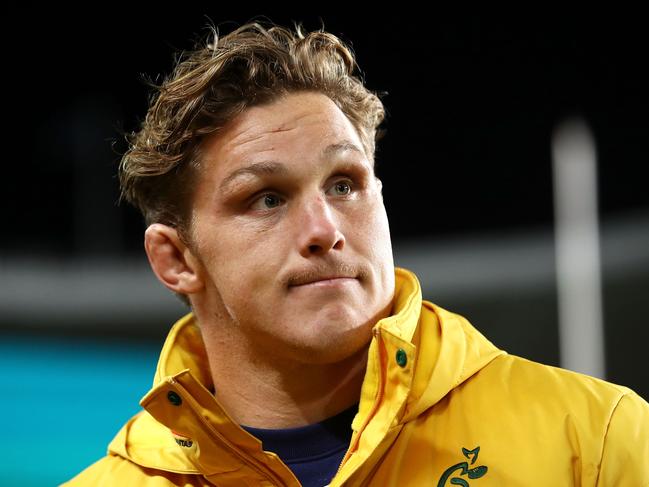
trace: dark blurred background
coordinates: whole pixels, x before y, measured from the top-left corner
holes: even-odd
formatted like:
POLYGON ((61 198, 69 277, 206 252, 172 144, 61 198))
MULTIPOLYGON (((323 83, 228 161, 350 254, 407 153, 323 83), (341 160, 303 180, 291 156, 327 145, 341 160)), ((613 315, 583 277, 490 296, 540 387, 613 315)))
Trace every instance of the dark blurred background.
POLYGON ((0 362, 4 369, 3 389, 11 394, 9 436, 22 437, 22 444, 0 447, 8 466, 0 476, 31 486, 61 482, 101 455, 121 424, 138 410, 137 402, 150 386, 160 346, 169 328, 186 310, 151 274, 142 246, 144 226, 136 210, 118 205, 117 163, 126 146, 120 133, 137 129, 146 112, 149 93, 142 74, 158 81, 172 69, 175 51, 191 48, 195 40, 207 34, 207 22, 215 23, 223 34, 258 15, 284 25, 300 19, 308 31, 323 27, 352 45, 368 88, 385 94, 387 132, 376 155, 392 232, 396 263, 417 271, 427 299, 465 316, 500 348, 547 364, 560 365, 551 140, 553 131, 565 118, 580 117, 590 129, 596 145, 606 380, 629 386, 649 398, 648 324, 649 304, 649 117, 648 32, 637 12, 534 12, 523 15, 426 16, 412 12, 300 15, 275 14, 263 9, 136 14, 130 11, 98 6, 96 12, 10 12, 4 21, 17 27, 15 34, 4 33, 5 209, 0 252, 0 362), (35 451, 52 464, 37 471, 24 461, 35 451))

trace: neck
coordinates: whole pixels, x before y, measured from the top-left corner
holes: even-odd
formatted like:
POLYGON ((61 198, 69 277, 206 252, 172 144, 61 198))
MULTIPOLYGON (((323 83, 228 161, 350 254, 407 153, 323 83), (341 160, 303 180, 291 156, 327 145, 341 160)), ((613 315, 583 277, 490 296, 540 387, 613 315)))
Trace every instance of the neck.
POLYGON ((216 398, 235 422, 247 426, 269 429, 291 428, 319 422, 343 411, 359 401, 361 388, 365 373, 368 346, 364 347, 353 355, 338 362, 323 364, 311 364, 274 357, 265 357, 256 350, 249 349, 239 336, 228 336, 224 331, 222 324, 204 322, 197 313, 208 357, 216 398))

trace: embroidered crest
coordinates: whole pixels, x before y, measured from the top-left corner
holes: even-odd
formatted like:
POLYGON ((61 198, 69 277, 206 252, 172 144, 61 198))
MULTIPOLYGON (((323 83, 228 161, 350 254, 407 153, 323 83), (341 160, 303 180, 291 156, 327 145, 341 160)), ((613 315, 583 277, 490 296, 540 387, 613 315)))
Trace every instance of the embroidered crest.
POLYGON ((488 471, 488 466, 480 466, 469 468, 469 465, 473 465, 477 459, 480 450, 479 446, 471 450, 462 447, 463 456, 472 462, 470 464, 465 461, 449 467, 441 476, 437 485, 439 487, 443 487, 450 484, 464 487, 470 487, 468 481, 461 477, 465 476, 472 480, 482 478, 488 471))

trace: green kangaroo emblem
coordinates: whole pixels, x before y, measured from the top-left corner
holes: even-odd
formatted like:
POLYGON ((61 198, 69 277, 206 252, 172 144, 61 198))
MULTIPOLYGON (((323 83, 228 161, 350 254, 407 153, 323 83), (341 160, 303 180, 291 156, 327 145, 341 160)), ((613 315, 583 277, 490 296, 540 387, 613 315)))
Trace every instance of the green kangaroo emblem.
MULTIPOLYGON (((478 466, 473 468, 469 468, 469 463, 465 462, 461 462, 450 467, 443 473, 438 482, 438 487, 442 487, 446 486, 449 479, 451 485, 458 485, 464 487, 470 487, 468 481, 458 476, 468 476, 470 480, 481 478, 488 472, 488 466, 478 466), (451 477, 458 470, 457 476, 451 477)), ((471 461, 472 466, 478 458, 480 448, 479 446, 472 450, 462 448, 462 452, 465 457, 471 461)))

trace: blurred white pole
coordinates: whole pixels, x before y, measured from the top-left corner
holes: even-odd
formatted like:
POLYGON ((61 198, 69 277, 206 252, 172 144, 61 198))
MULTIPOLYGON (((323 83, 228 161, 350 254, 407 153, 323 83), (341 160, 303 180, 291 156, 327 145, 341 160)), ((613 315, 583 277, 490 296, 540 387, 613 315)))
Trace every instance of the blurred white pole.
POLYGON ((575 119, 563 122, 555 130, 552 141, 555 217, 555 235, 559 320, 560 357, 561 367, 605 379, 605 366, 599 238, 598 221, 596 148, 592 134, 583 120, 575 119))

